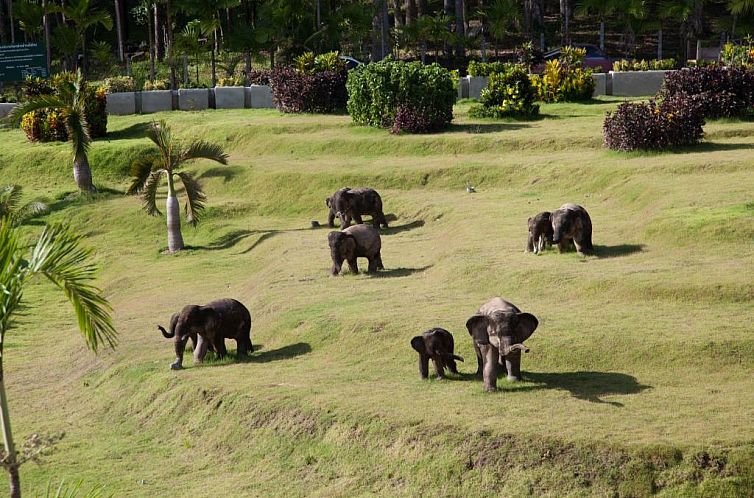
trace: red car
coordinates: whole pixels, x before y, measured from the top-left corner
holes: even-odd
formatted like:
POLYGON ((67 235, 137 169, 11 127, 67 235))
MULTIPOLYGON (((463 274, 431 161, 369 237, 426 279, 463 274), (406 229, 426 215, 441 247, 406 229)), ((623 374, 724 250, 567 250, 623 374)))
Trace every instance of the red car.
MULTIPOLYGON (((609 58, 598 46, 589 44, 573 44, 572 46, 576 48, 582 48, 586 50, 586 54, 583 65, 594 70, 594 72, 610 72, 613 68, 614 59, 609 58)), ((548 52, 544 56, 544 60, 547 61, 559 58, 562 49, 559 48, 548 52)), ((536 65, 533 69, 533 72, 540 73, 544 70, 545 65, 544 63, 536 65)))

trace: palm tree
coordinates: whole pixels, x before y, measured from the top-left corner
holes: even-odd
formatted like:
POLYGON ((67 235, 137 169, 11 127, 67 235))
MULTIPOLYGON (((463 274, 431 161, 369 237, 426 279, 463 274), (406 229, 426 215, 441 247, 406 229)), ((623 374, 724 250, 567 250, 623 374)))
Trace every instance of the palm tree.
POLYGON ((9 218, 13 226, 17 226, 39 215, 45 214, 49 212, 49 206, 42 202, 36 201, 29 202, 23 205, 19 205, 22 195, 22 190, 21 186, 12 184, 0 187, 0 218, 9 218))
MULTIPOLYGON (((522 16, 521 8, 517 0, 495 0, 477 13, 482 19, 483 25, 486 25, 491 35, 500 43, 506 35, 511 25, 518 23, 522 16)), ((495 51, 497 55, 497 45, 495 51)))
POLYGON ((578 7, 577 11, 579 14, 594 13, 599 17, 600 26, 599 35, 599 43, 600 49, 604 51, 605 45, 605 21, 616 9, 620 2, 616 2, 616 0, 582 0, 578 7))
POLYGON ((117 339, 110 315, 111 308, 107 300, 100 295, 100 290, 91 285, 97 267, 90 262, 91 250, 81 248, 79 244, 80 238, 62 226, 46 227, 32 249, 31 254, 27 256, 19 240, 19 234, 8 217, 0 219, 0 305, 0 420, 4 442, 4 453, 0 459, 9 474, 11 498, 21 498, 19 467, 22 462, 18 459, 12 436, 2 363, 4 356, 5 333, 11 329, 13 313, 19 308, 24 288, 33 276, 41 273, 62 290, 73 306, 79 328, 88 347, 96 353, 99 346, 104 343, 113 348, 117 339))
POLYGON ((184 187, 186 195, 185 213, 187 222, 195 226, 203 209, 206 197, 198 181, 189 173, 178 170, 188 162, 197 159, 208 159, 227 165, 227 155, 220 146, 201 140, 195 140, 187 145, 174 141, 170 127, 163 121, 151 125, 147 132, 147 136, 158 147, 152 153, 137 160, 131 165, 131 173, 134 178, 128 193, 142 195, 144 210, 151 215, 161 215, 156 205, 156 193, 163 175, 167 178, 168 193, 166 203, 168 239, 168 251, 174 252, 185 248, 180 227, 180 211, 174 183, 177 175, 184 187))
POLYGON ((73 174, 78 187, 82 191, 89 192, 94 190, 91 171, 87 156, 92 139, 89 132, 85 108, 89 95, 82 72, 79 70, 74 81, 68 81, 64 79, 57 85, 55 94, 34 96, 29 100, 15 107, 7 119, 18 126, 25 114, 43 109, 53 109, 61 111, 73 152, 73 174))
POLYGON ((100 25, 109 31, 113 28, 113 23, 112 19, 107 11, 100 9, 93 8, 93 4, 92 0, 69 0, 61 6, 53 6, 49 7, 49 12, 58 12, 62 14, 73 23, 78 37, 77 48, 81 49, 83 70, 86 74, 87 66, 86 32, 91 28, 100 25))

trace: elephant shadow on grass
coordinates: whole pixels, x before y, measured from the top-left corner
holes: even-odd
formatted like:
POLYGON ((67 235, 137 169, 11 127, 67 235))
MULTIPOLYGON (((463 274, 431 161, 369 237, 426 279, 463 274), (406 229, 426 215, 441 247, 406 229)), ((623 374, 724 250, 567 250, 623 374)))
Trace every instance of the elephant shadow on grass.
POLYGON ((426 266, 415 268, 406 268, 402 267, 394 268, 390 268, 373 273, 372 276, 378 278, 387 278, 404 277, 412 275, 417 273, 421 273, 432 267, 434 265, 426 265, 426 266))
MULTIPOLYGON (((625 395, 638 394, 653 387, 639 383, 635 377, 627 374, 612 372, 579 371, 575 372, 556 372, 552 373, 536 372, 523 372, 523 383, 511 383, 504 381, 498 384, 498 390, 512 392, 525 391, 534 391, 546 389, 564 390, 570 392, 574 398, 595 403, 603 403, 618 407, 624 407, 622 403, 614 401, 605 401, 601 397, 613 395, 625 395)), ((461 380, 482 382, 472 373, 462 373, 455 377, 461 380)), ((505 377, 504 372, 499 375, 505 377)))
POLYGON ((208 352, 204 362, 198 366, 225 365, 239 363, 266 363, 275 361, 291 359, 311 352, 312 348, 308 343, 303 342, 299 342, 280 347, 280 348, 264 351, 264 346, 261 344, 255 344, 254 349, 247 358, 236 358, 236 350, 228 350, 228 355, 221 360, 216 357, 213 352, 208 352))
POLYGON ((622 257, 641 252, 645 249, 645 244, 620 244, 613 246, 605 246, 595 245, 594 247, 595 255, 599 258, 609 258, 622 257))
POLYGON ((197 179, 218 178, 222 178, 224 184, 235 178, 242 169, 241 167, 225 166, 223 168, 215 167, 208 169, 201 174, 197 179))
POLYGON ((417 220, 401 225, 397 225, 381 230, 381 234, 391 235, 414 229, 423 227, 425 224, 425 220, 417 220))

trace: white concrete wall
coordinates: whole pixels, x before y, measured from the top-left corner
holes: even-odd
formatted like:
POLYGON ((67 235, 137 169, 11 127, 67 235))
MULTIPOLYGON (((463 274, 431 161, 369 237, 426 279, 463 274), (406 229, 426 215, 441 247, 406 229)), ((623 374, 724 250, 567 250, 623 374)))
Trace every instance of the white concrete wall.
POLYGON ((593 93, 593 97, 603 95, 607 95, 607 82, 608 76, 604 73, 593 73, 592 76, 595 82, 595 88, 593 93))
POLYGON ((141 105, 137 112, 144 113, 152 113, 173 110, 172 95, 172 90, 154 90, 152 91, 144 91, 140 92, 140 98, 141 105))
POLYGON ((273 108, 275 107, 273 103, 271 87, 264 85, 253 85, 245 88, 249 108, 273 108))
POLYGON ((6 117, 16 105, 16 103, 0 103, 0 119, 6 117))
POLYGON ((634 97, 651 96, 655 95, 660 89, 664 80, 665 76, 669 71, 663 70, 653 70, 649 71, 645 71, 609 72, 612 83, 612 91, 611 95, 616 96, 634 97))
POLYGON ((245 91, 244 87, 215 87, 215 109, 230 109, 245 108, 245 91))
POLYGON ((194 88, 178 89, 178 108, 183 111, 189 111, 204 110, 209 108, 209 89, 194 88))
POLYGON ((117 93, 107 94, 106 99, 107 101, 106 108, 108 115, 128 115, 136 113, 136 92, 119 92, 117 93))

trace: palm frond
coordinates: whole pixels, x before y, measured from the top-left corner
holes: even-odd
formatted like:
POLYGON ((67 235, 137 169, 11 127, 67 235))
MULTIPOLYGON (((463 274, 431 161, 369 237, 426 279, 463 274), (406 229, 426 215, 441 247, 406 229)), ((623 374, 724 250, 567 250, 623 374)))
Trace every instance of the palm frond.
POLYGON ((156 171, 151 172, 144 183, 143 188, 141 192, 143 209, 151 216, 156 216, 162 214, 156 206, 156 195, 162 175, 165 174, 171 174, 164 169, 161 169, 156 171))
POLYGON ((23 263, 19 255, 19 243, 16 231, 13 229, 12 222, 9 216, 0 218, 0 339, 1 341, 10 324, 10 318, 21 299, 23 278, 23 263))
POLYGON ((88 347, 95 351, 104 343, 113 348, 116 343, 116 334, 110 315, 112 309, 105 298, 101 296, 101 291, 90 283, 94 278, 97 266, 89 262, 93 250, 82 248, 79 244, 81 237, 73 234, 61 225, 46 227, 34 247, 29 261, 28 272, 41 273, 63 290, 66 296, 73 306, 77 319, 79 328, 88 347))
POLYGON ((39 95, 28 101, 16 105, 6 118, 7 121, 13 125, 18 125, 21 121, 24 115, 28 113, 43 109, 60 109, 66 107, 66 103, 59 97, 55 95, 39 95))
POLYGON ((197 180, 190 174, 186 172, 179 172, 178 175, 181 179, 185 189, 187 200, 185 206, 185 213, 187 222, 195 226, 204 209, 204 205, 206 201, 206 196, 202 190, 201 186, 197 180))
POLYGON ((0 217, 8 215, 12 215, 19 203, 22 195, 22 188, 18 185, 11 184, 0 188, 0 217))
POLYGON ((15 213, 13 221, 16 226, 20 225, 33 218, 46 214, 50 212, 50 207, 42 201, 32 201, 20 207, 15 213))
POLYGON ((141 193, 144 190, 146 182, 155 164, 157 158, 153 155, 145 155, 136 159, 131 163, 130 170, 130 174, 132 177, 132 182, 127 191, 127 194, 132 195, 141 193))
POLYGON ((72 146, 75 158, 87 154, 90 148, 91 138, 85 113, 75 107, 69 109, 65 119, 66 127, 72 146))
POLYGON ((174 146, 171 129, 163 119, 158 122, 152 122, 148 129, 147 128, 146 136, 155 143, 159 150, 161 159, 161 166, 164 168, 172 168, 172 163, 171 158, 174 146))
POLYGON ((225 153, 220 145, 201 140, 193 142, 184 150, 178 160, 178 164, 191 160, 198 159, 209 159, 223 164, 227 164, 228 155, 225 153))

